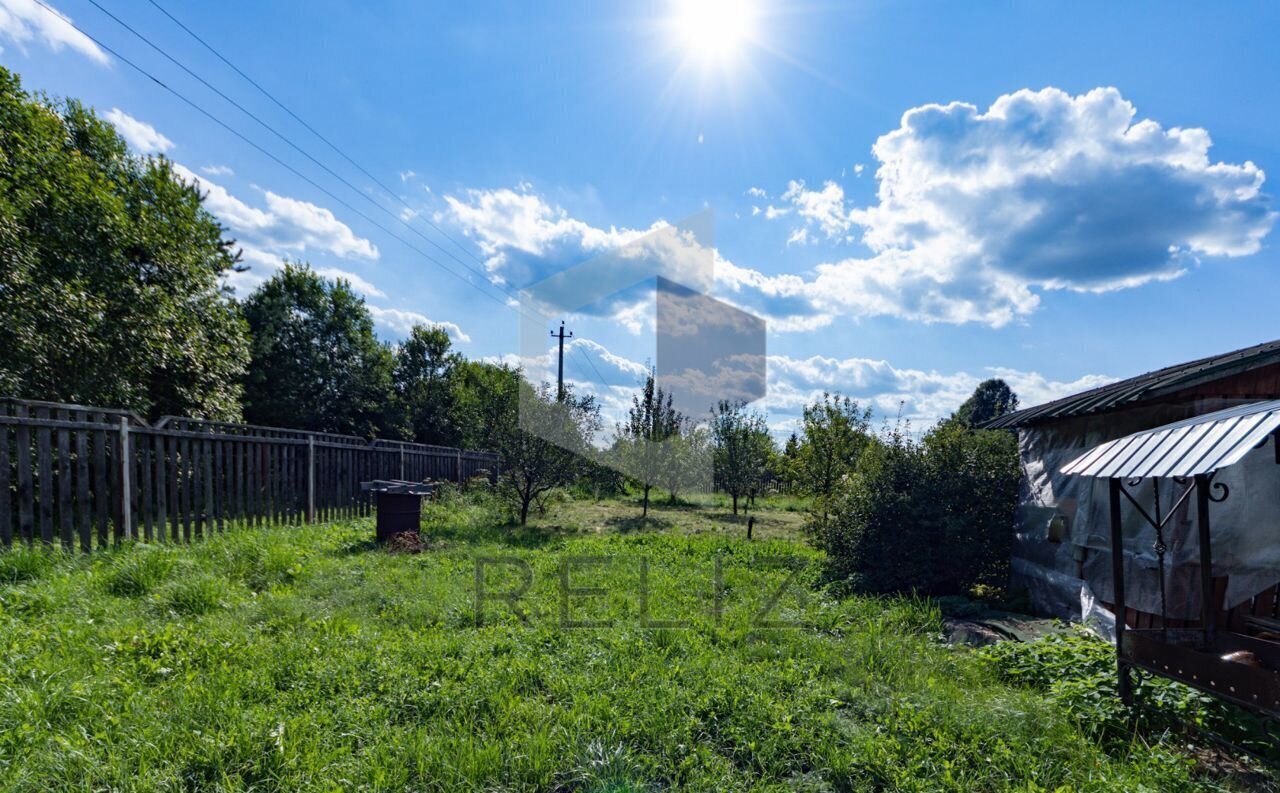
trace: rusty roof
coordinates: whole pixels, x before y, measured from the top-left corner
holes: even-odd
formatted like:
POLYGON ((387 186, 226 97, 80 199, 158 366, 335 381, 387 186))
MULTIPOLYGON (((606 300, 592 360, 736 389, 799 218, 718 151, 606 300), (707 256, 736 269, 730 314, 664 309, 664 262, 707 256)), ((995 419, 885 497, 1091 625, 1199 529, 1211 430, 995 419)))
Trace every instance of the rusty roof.
POLYGON ((1277 340, 1168 367, 1004 415, 982 426, 993 429, 1021 427, 1068 417, 1094 414, 1155 399, 1188 388, 1275 363, 1280 363, 1280 340, 1277 340))

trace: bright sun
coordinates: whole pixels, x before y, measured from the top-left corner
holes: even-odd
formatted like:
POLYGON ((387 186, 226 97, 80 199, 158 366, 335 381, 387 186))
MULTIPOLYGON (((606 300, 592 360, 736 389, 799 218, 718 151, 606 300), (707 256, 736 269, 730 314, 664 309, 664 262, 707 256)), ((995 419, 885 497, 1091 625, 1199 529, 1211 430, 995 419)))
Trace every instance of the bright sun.
POLYGON ((690 55, 707 60, 724 61, 735 57, 755 35, 756 11, 754 3, 749 0, 675 0, 671 22, 675 32, 690 55))

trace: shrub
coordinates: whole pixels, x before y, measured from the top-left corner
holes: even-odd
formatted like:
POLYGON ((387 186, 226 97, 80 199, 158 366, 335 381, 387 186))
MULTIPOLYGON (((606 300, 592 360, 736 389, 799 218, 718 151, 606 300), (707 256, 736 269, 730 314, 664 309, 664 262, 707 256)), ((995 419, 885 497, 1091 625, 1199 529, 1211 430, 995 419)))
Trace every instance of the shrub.
POLYGON ((971 430, 955 422, 943 422, 920 441, 913 440, 901 425, 870 444, 840 492, 831 519, 817 526, 817 537, 828 554, 829 576, 854 590, 882 593, 914 591, 930 595, 965 594, 977 586, 1000 587, 1005 581, 1020 473, 1014 436, 1000 431, 971 430))

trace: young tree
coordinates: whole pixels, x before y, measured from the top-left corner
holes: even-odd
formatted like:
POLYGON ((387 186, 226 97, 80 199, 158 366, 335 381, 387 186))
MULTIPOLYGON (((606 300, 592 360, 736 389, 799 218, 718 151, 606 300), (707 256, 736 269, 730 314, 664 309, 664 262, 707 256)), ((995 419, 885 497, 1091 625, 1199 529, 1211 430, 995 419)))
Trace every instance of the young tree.
POLYGON ((400 430, 417 443, 455 446, 461 443, 461 430, 457 408, 459 388, 453 381, 462 357, 450 351, 451 341, 443 327, 417 325, 412 328, 408 337, 395 348, 393 378, 395 393, 395 418, 400 430))
POLYGON ((242 310, 252 332, 251 357, 245 389, 245 417, 252 423, 370 436, 386 426, 392 387, 392 353, 374 335, 372 319, 363 301, 344 280, 325 280, 304 265, 290 264, 252 293, 245 302, 242 310))
POLYGON ((522 380, 519 384, 519 418, 508 416, 501 423, 503 435, 499 448, 503 456, 499 490, 508 500, 517 514, 521 525, 525 525, 531 508, 539 503, 554 489, 570 484, 584 468, 592 436, 599 427, 599 410, 592 396, 578 397, 568 387, 563 401, 557 399, 547 384, 535 387, 522 380))
POLYGON ((721 401, 713 414, 711 429, 714 446, 715 474, 718 485, 731 495, 734 515, 738 514, 739 500, 758 491, 766 473, 773 442, 763 415, 740 404, 721 401))
POLYGON ((1018 410, 1019 400, 1016 394, 1004 380, 997 378, 991 378, 979 384, 972 395, 960 406, 952 416, 952 420, 957 421, 970 428, 976 428, 993 419, 1018 410))
POLYGON ((868 441, 871 408, 861 408, 854 400, 824 392, 821 398, 803 409, 802 436, 797 449, 798 471, 801 483, 805 490, 816 497, 823 523, 829 518, 830 504, 833 495, 842 478, 851 472, 868 441))
POLYGON ((640 393, 634 396, 626 424, 619 427, 617 434, 621 442, 616 447, 627 473, 638 482, 643 492, 642 517, 647 517, 651 489, 659 480, 668 466, 674 464, 673 457, 678 453, 670 441, 679 438, 685 419, 673 406, 672 397, 656 384, 654 372, 650 370, 640 393))
POLYGON ((675 504, 679 499, 679 493, 688 487, 710 486, 713 461, 709 430, 697 426, 689 428, 665 441, 665 453, 663 463, 658 473, 657 484, 668 491, 670 503, 675 504))
POLYGON ((17 76, 0 67, 0 340, 0 393, 29 398, 128 408, 150 415, 175 414, 234 420, 240 416, 241 379, 249 353, 246 330, 233 301, 220 284, 221 277, 236 267, 236 253, 216 219, 204 209, 197 187, 183 182, 166 159, 133 157, 112 126, 75 101, 58 103, 24 92, 17 76))

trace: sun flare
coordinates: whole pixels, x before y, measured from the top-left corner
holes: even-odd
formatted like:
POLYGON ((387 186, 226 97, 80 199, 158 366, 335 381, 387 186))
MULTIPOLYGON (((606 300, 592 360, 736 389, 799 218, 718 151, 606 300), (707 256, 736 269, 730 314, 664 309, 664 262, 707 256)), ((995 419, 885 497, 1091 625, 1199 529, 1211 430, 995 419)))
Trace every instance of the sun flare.
POLYGON ((724 61, 736 57, 755 34, 756 18, 756 7, 750 0, 675 0, 671 22, 674 32, 689 54, 702 59, 724 61))

